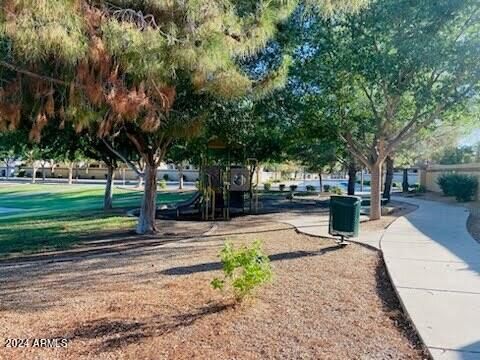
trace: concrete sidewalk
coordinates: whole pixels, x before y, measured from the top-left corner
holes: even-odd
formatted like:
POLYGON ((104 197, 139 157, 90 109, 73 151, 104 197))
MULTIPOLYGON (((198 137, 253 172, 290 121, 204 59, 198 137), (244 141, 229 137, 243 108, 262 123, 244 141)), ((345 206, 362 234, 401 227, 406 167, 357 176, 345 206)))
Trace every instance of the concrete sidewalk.
POLYGON ((386 230, 380 243, 386 265, 394 286, 405 309, 415 326, 424 343, 428 348, 434 359, 458 359, 467 360, 480 359, 480 244, 471 237, 466 228, 466 223, 469 213, 465 208, 436 202, 410 198, 397 199, 419 206, 418 210, 398 219, 386 230))
MULTIPOLYGON (((387 269, 404 308, 412 321, 424 343, 435 360, 480 360, 480 244, 471 237, 466 228, 466 224, 469 214, 468 210, 462 207, 414 198, 398 198, 396 200, 416 205, 418 209, 394 221, 387 229, 374 232, 361 232, 359 237, 352 241, 382 249, 387 269)), ((299 232, 314 236, 332 238, 328 233, 328 216, 306 215, 280 221, 295 226, 299 232)))
MULTIPOLYGON (((307 235, 338 240, 339 240, 339 237, 335 237, 329 234, 329 218, 328 214, 321 216, 317 215, 306 215, 290 219, 282 220, 280 222, 288 224, 295 227, 298 232, 303 233, 307 235)), ((365 232, 360 232, 359 237, 347 239, 349 241, 359 243, 378 249, 380 248, 380 240, 383 235, 384 229, 379 231, 365 232)), ((360 222, 368 221, 368 217, 361 214, 360 222)))

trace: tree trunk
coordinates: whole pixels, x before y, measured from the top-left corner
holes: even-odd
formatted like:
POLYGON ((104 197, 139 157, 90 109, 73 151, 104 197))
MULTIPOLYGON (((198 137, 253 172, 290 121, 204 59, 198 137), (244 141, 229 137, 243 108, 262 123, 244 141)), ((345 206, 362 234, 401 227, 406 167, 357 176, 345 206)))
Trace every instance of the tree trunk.
POLYGON ((389 155, 386 159, 386 173, 384 187, 383 197, 388 199, 390 202, 392 184, 394 173, 394 160, 389 155))
POLYGON ((138 179, 137 188, 141 188, 143 185, 144 178, 143 176, 139 176, 138 179))
POLYGON ((381 218, 381 188, 382 162, 377 162, 373 164, 370 164, 371 182, 371 189, 370 210, 370 220, 377 220, 381 218))
POLYGON ((39 168, 33 165, 32 166, 32 179, 31 183, 34 184, 36 183, 36 174, 38 169, 39 168))
POLYGON ((156 215, 156 205, 157 183, 157 166, 148 164, 145 167, 144 191, 136 233, 139 234, 152 234, 157 231, 155 219, 156 215))
POLYGON ((318 173, 319 179, 319 187, 320 185, 319 193, 323 192, 323 185, 322 172, 320 172, 318 173))
POLYGON ((10 171, 10 167, 9 163, 10 164, 8 160, 6 163, 6 177, 7 181, 9 179, 10 171))
MULTIPOLYGON (((250 181, 249 187, 250 187, 249 191, 250 207, 250 214, 253 210, 253 193, 254 195, 253 186, 253 182, 257 164, 253 164, 251 167, 250 172, 250 176, 249 183, 250 181)), ((259 185, 260 184, 257 184, 257 189, 259 185)))
POLYGON ((73 170, 74 164, 72 163, 70 163, 68 167, 68 183, 70 186, 73 182, 73 170))
POLYGON ((178 167, 179 184, 179 189, 182 190, 183 190, 184 186, 183 173, 183 167, 184 166, 180 165, 178 167))
POLYGON ((46 179, 45 166, 46 165, 42 164, 42 180, 44 183, 46 179))
MULTIPOLYGON (((250 191, 250 195, 252 198, 253 194, 253 185, 254 177, 256 169, 256 165, 252 165, 250 171, 250 180, 249 178, 250 185, 249 183, 250 191)), ((257 186, 258 188, 258 183, 257 186)))
POLYGON ((362 166, 361 170, 361 174, 360 187, 360 191, 363 192, 364 192, 364 169, 362 166))
POLYGON ((104 210, 107 211, 107 210, 111 210, 113 206, 113 195, 112 190, 114 179, 115 172, 114 174, 115 169, 112 165, 108 165, 107 168, 107 174, 105 191, 104 198, 104 210))
POLYGON ((355 161, 352 159, 349 164, 348 169, 348 195, 352 195, 351 196, 355 195, 356 171, 357 173, 356 165, 355 161))
POLYGON ((409 189, 408 174, 408 168, 404 168, 403 170, 403 174, 402 189, 403 193, 408 193, 409 189))

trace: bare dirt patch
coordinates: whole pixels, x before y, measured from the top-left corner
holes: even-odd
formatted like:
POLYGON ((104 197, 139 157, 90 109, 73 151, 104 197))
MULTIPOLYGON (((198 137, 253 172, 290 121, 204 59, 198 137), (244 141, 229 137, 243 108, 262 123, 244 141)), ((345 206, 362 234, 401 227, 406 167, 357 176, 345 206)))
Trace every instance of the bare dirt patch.
POLYGON ((0 338, 69 338, 67 349, 0 349, 0 359, 262 359, 423 359, 420 343, 404 318, 378 253, 356 245, 341 247, 330 241, 298 234, 284 225, 253 217, 243 222, 239 220, 218 225, 220 233, 229 235, 189 238, 153 247, 145 247, 117 253, 59 262, 38 262, 0 266, 0 338), (209 284, 212 278, 218 275, 221 267, 217 255, 226 237, 238 245, 261 238, 274 267, 274 280, 252 299, 241 305, 234 305, 230 296, 213 290, 209 284))

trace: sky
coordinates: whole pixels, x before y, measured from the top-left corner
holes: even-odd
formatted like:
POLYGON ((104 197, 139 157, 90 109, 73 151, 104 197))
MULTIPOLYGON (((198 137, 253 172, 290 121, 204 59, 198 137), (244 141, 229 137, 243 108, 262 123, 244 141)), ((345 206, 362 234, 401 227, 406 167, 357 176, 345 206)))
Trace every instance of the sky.
POLYGON ((480 142, 480 129, 475 129, 477 130, 473 130, 471 134, 463 138, 460 143, 462 144, 460 145, 473 145, 479 142, 480 142))

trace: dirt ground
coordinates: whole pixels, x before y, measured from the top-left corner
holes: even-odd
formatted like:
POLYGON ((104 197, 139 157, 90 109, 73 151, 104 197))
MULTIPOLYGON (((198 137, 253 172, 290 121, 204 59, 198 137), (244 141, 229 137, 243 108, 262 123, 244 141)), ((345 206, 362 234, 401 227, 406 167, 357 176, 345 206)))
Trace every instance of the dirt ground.
POLYGON ((0 264, 0 337, 4 342, 0 350, 0 359, 301 359, 421 359, 425 357, 418 339, 404 318, 378 253, 359 245, 339 246, 330 241, 299 234, 289 227, 272 221, 277 215, 240 218, 208 228, 195 229, 195 224, 189 224, 193 237, 175 229, 175 224, 159 221, 166 234, 172 236, 172 241, 139 240, 136 247, 122 246, 116 251, 82 253, 78 256, 43 258, 41 262, 29 260, 23 263, 14 262, 0 264), (221 265, 218 261, 218 253, 226 238, 238 245, 261 239, 272 262, 275 278, 251 299, 240 305, 234 305, 230 294, 213 290, 209 282, 220 273, 221 265), (68 347, 51 349, 31 347, 35 338, 68 339, 68 347), (5 342, 8 338, 29 339, 29 346, 25 348, 4 348, 5 342))

